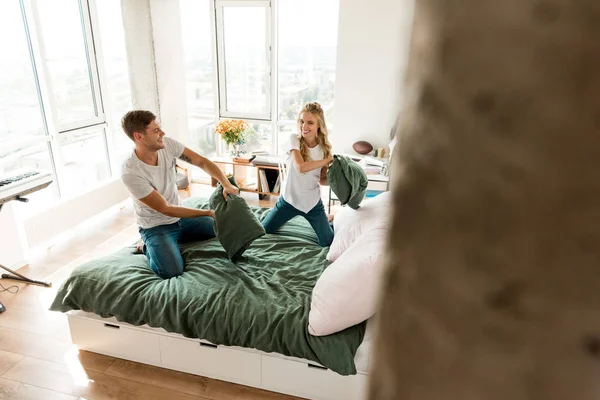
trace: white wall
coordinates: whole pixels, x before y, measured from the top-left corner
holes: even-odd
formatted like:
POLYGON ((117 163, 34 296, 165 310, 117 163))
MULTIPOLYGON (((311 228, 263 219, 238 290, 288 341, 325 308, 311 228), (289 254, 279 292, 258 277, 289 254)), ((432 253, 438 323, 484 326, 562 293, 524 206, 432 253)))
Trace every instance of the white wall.
POLYGON ((387 148, 391 129, 400 110, 402 82, 407 65, 414 6, 414 0, 340 0, 339 15, 335 106, 333 118, 334 129, 330 139, 336 152, 353 153, 352 144, 360 140, 366 140, 376 148, 381 147, 387 148))
POLYGON ((155 54, 152 33, 152 24, 149 0, 122 0, 122 13, 130 80, 133 108, 149 110, 158 115, 160 111, 155 64, 155 54))
POLYGON ((187 113, 185 71, 179 0, 150 0, 150 7, 152 19, 152 30, 156 67, 156 76, 160 106, 160 123, 167 135, 184 143, 188 143, 188 117, 187 113))

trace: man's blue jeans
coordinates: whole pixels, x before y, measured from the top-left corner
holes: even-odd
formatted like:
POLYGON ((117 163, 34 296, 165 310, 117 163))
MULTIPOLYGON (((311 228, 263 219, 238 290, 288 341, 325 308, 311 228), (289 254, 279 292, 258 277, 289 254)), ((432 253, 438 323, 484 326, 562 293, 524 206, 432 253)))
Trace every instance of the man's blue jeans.
POLYGON ((322 201, 320 200, 314 208, 307 213, 305 213, 297 209, 283 199, 282 195, 276 204, 262 222, 265 229, 266 233, 274 233, 286 222, 297 216, 302 216, 308 221, 317 234, 318 242, 321 247, 330 246, 333 240, 334 234, 333 230, 328 220, 322 201))
POLYGON ((147 229, 140 228, 139 231, 144 242, 143 250, 149 261, 151 269, 161 278, 167 279, 181 275, 184 270, 184 263, 178 245, 179 242, 198 240, 205 240, 215 237, 214 229, 213 225, 214 221, 211 217, 205 216, 191 218, 182 218, 178 222, 167 225, 161 225, 147 229))

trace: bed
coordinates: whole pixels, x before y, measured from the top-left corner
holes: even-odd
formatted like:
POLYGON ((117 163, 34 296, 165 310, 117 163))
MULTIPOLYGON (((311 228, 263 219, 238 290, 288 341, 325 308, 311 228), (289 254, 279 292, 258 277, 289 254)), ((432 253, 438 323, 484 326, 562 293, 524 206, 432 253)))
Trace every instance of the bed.
MULTIPOLYGON (((283 227, 277 235, 266 235, 256 240, 235 264, 229 261, 217 239, 181 244, 181 250, 186 266, 185 274, 175 279, 161 280, 149 269, 145 255, 133 255, 133 246, 77 267, 60 288, 51 306, 51 310, 68 313, 73 342, 82 349, 168 368, 314 399, 361 399, 366 385, 369 359, 369 340, 364 343, 366 323, 362 323, 331 335, 319 337, 309 335, 307 327, 312 288, 328 263, 325 258, 328 249, 317 246, 316 234, 302 218, 295 218, 283 227)), ((185 204, 198 208, 207 208, 207 200, 190 198, 185 204)), ((254 207, 253 212, 262 220, 268 209, 254 207)))

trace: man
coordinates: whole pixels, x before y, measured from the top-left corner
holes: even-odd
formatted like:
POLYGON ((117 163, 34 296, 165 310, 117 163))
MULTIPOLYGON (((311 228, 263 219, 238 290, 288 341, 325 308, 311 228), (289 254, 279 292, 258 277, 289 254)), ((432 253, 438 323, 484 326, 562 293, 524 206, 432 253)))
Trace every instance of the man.
POLYGON ((168 279, 183 274, 184 263, 177 242, 194 239, 208 239, 215 236, 213 225, 214 211, 189 208, 180 206, 175 177, 176 157, 197 166, 219 181, 223 185, 225 198, 230 194, 236 194, 240 191, 229 182, 221 170, 211 161, 189 149, 176 140, 166 137, 152 112, 143 110, 134 110, 127 113, 122 119, 122 129, 135 144, 135 149, 123 165, 121 178, 133 198, 134 209, 141 236, 144 244, 142 248, 149 261, 151 268, 160 278, 168 279))

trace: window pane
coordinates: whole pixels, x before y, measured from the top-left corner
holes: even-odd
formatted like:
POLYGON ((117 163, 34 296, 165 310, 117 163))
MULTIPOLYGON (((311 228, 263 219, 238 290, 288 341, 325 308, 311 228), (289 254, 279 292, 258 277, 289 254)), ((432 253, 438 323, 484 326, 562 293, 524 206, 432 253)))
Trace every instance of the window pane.
POLYGON ((240 147, 244 150, 249 154, 256 151, 265 151, 269 153, 273 152, 273 138, 272 127, 271 123, 259 123, 249 122, 249 123, 256 133, 247 137, 245 143, 240 147))
POLYGON ((123 115, 132 108, 132 102, 124 30, 123 26, 120 0, 103 0, 96 3, 102 47, 103 62, 106 81, 106 93, 102 94, 105 100, 107 121, 109 125, 110 132, 114 140, 117 162, 122 162, 132 151, 133 143, 121 129, 120 122, 123 115))
POLYGON ((283 0, 278 3, 279 10, 278 29, 278 75, 279 89, 278 120, 296 120, 298 112, 305 103, 313 101, 318 101, 328 115, 332 113, 334 98, 337 40, 338 0, 310 0, 300 1, 283 0), (320 29, 306 29, 307 20, 313 26, 320 29))
POLYGON ((215 118, 216 114, 215 109, 215 91, 213 75, 214 62, 213 57, 213 37, 211 33, 210 0, 181 0, 180 3, 183 45, 185 60, 186 76, 187 108, 190 121, 190 128, 198 125, 197 120, 201 118, 215 118))
POLYGON ((106 150, 104 130, 92 132, 73 132, 61 135, 59 140, 62 159, 64 166, 64 175, 60 181, 61 195, 64 197, 70 197, 79 194, 105 180, 110 177, 110 172, 106 150))
POLYGON ((39 0, 35 3, 39 15, 41 34, 43 41, 44 58, 56 103, 59 125, 64 125, 83 121, 97 116, 90 75, 90 70, 87 57, 81 15, 78 0, 45 1, 39 0))
MULTIPOLYGON (((49 172, 53 172, 53 166, 49 148, 49 143, 43 139, 28 144, 13 142, 9 144, 4 143, 0 152, 0 175, 6 175, 11 176, 23 171, 40 170, 49 172)), ((58 192, 56 188, 56 181, 44 189, 25 196, 29 201, 26 207, 20 207, 19 216, 26 217, 49 207, 58 197, 58 192)))
POLYGON ((190 130, 190 139, 194 150, 204 157, 212 157, 216 156, 217 141, 217 137, 214 131, 215 127, 215 123, 211 123, 210 121, 205 121, 197 120, 195 125, 191 123, 190 130))
POLYGON ((269 115, 268 90, 269 70, 267 57, 268 53, 266 42, 266 28, 267 20, 265 7, 223 7, 226 93, 226 110, 231 112, 242 113, 246 115, 269 115))
MULTIPOLYGON (((189 131, 191 144, 191 148, 202 156, 211 158, 216 156, 217 152, 217 137, 214 131, 216 123, 206 120, 197 119, 193 120, 190 120, 190 127, 189 131)), ((210 182, 210 176, 199 168, 191 168, 192 180, 196 182, 210 182)))
POLYGON ((290 142, 290 138, 292 134, 297 134, 298 132, 297 126, 294 124, 278 124, 278 154, 285 154, 289 149, 290 142))
POLYGON ((0 3, 0 37, 4 38, 0 42, 0 128, 0 140, 3 144, 0 148, 0 153, 5 153, 7 140, 27 141, 45 134, 44 124, 33 72, 20 6, 18 0, 5 0, 0 3))

